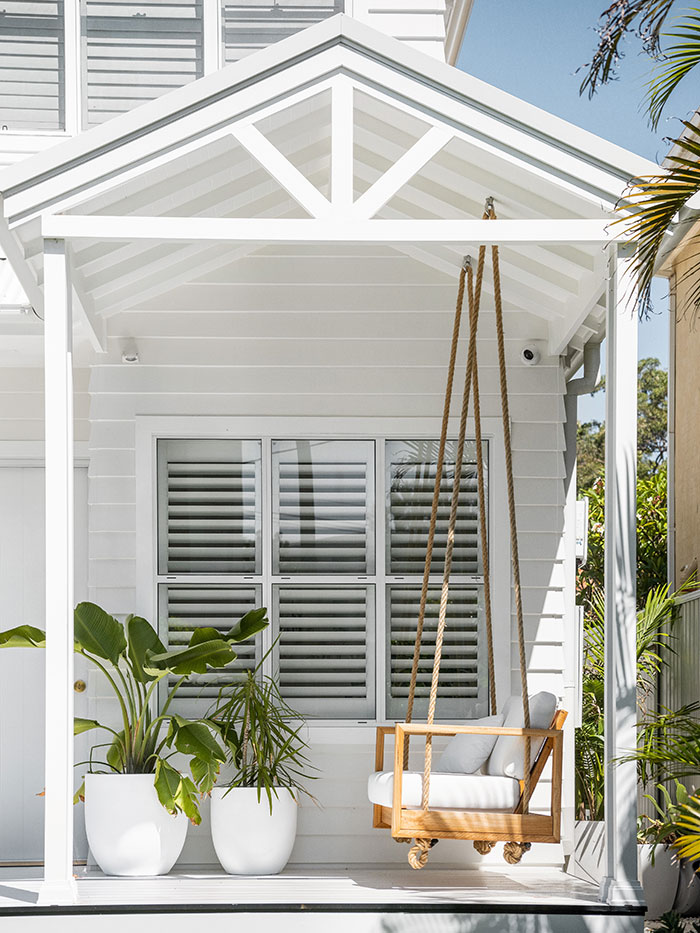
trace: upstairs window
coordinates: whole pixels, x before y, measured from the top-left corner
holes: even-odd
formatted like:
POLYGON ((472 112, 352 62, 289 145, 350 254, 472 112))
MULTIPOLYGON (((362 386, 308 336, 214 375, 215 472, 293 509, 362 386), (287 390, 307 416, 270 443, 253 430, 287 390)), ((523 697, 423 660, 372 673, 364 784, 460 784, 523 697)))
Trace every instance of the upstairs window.
POLYGON ((234 2, 224 1, 222 7, 224 54, 225 63, 230 64, 262 48, 269 46, 333 15, 344 11, 344 0, 258 0, 241 0, 234 2))
MULTIPOLYGON (((436 440, 261 438, 257 439, 191 439, 158 441, 157 462, 158 510, 158 590, 161 636, 171 645, 186 643, 195 627, 212 625, 225 631, 232 621, 257 604, 268 606, 271 627, 239 651, 239 665, 252 668, 275 643, 266 664, 289 703, 311 719, 364 721, 405 716, 437 457, 436 440)), ((465 718, 486 713, 488 688, 482 631, 483 584, 479 552, 475 444, 465 450, 460 493, 460 508, 441 679, 440 716, 465 718)), ((423 715, 429 689, 444 556, 444 543, 454 470, 455 444, 449 443, 446 455, 416 701, 417 715, 423 715)), ((202 676, 186 690, 190 699, 209 702, 228 675, 222 670, 202 676)))

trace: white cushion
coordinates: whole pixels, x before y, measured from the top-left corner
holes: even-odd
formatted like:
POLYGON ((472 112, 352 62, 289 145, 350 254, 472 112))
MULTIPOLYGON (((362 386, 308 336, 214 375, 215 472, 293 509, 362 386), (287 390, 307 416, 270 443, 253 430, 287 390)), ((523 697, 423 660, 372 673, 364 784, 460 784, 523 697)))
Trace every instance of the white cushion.
MULTIPOLYGON (((499 736, 495 744, 487 765, 487 770, 489 775, 523 779, 524 775, 523 761, 524 755, 524 738, 516 736, 499 736)), ((549 729, 557 707, 557 698, 552 694, 545 691, 529 697, 530 715, 530 726, 534 729, 549 729)), ((509 698, 504 708, 505 718, 503 727, 522 728, 524 724, 522 697, 509 698)), ((536 759, 543 742, 531 741, 531 768, 536 759)))
MULTIPOLYGON (((497 735, 479 734, 467 734, 454 735, 446 747, 437 764, 436 771, 450 773, 471 774, 480 770, 490 755, 497 739, 497 735)), ((476 726, 503 726, 504 715, 500 714, 469 721, 465 725, 476 726)))
MULTIPOLYGON (((496 777, 480 774, 451 774, 433 772, 430 781, 429 807, 437 809, 484 810, 501 810, 512 811, 519 801, 520 789, 518 781, 507 777, 496 777)), ((393 801, 393 784, 394 776, 392 770, 371 774, 368 780, 368 794, 370 802, 391 808, 393 801)), ((419 809, 421 805, 423 776, 422 772, 405 771, 403 775, 402 788, 402 805, 412 809, 419 809)))

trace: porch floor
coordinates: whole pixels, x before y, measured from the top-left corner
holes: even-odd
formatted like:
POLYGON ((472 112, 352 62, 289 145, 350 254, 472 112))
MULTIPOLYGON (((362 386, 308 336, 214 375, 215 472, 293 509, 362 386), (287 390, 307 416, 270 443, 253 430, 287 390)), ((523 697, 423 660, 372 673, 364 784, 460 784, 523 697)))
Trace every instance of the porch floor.
MULTIPOLYGON (((598 900, 597 886, 577 879, 559 869, 544 867, 489 867, 465 870, 427 868, 419 872, 401 868, 382 869, 366 867, 316 869, 291 867, 274 877, 234 877, 211 871, 179 871, 157 878, 113 878, 92 870, 77 873, 78 904, 66 912, 92 912, 107 907, 112 912, 142 912, 169 908, 168 912, 271 911, 301 910, 388 911, 471 913, 494 912, 591 914, 628 913, 629 909, 612 909, 598 900)), ((18 880, 5 870, 0 877, 0 916, 42 909, 36 908, 40 879, 18 880)))

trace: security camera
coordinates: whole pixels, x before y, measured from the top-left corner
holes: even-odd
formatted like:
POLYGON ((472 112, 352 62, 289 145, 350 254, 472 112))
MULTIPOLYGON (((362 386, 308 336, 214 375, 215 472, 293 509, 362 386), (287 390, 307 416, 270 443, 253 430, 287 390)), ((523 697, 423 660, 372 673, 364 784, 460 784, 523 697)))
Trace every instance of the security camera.
POLYGON ((534 345, 530 344, 523 347, 521 351, 521 360, 523 364, 533 366, 540 362, 541 356, 540 352, 534 345))

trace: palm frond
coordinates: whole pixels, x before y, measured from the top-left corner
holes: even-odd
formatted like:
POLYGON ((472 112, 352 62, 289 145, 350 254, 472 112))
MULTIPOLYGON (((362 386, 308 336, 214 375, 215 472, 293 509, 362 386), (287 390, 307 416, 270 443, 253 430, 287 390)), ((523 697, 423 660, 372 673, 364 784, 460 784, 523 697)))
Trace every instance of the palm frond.
POLYGON ((680 815, 677 821, 676 827, 680 835, 672 844, 673 848, 677 851, 680 857, 689 859, 692 863, 700 858, 700 800, 697 796, 693 796, 680 807, 680 815))
MULTIPOLYGON (((618 211, 624 211, 627 216, 619 218, 614 224, 625 224, 627 237, 638 242, 632 268, 638 291, 640 314, 645 315, 651 310, 651 288, 656 264, 666 236, 679 212, 700 189, 700 129, 687 121, 682 121, 687 133, 671 142, 676 151, 667 157, 668 169, 658 175, 634 178, 618 207, 618 211)), ((698 295, 688 299, 700 298, 700 283, 697 287, 698 295)))
POLYGON ((615 0, 601 15, 599 19, 601 24, 596 30, 598 37, 598 45, 591 61, 585 67, 587 71, 580 87, 580 94, 587 93, 589 97, 593 96, 600 85, 608 83, 616 77, 616 69, 624 54, 621 47, 625 38, 631 33, 641 40, 643 49, 647 54, 654 56, 658 54, 660 34, 665 20, 675 0, 615 0))
POLYGON ((673 43, 665 47, 663 63, 656 68, 648 85, 648 91, 646 99, 651 126, 656 129, 664 109, 670 97, 680 83, 700 62, 700 9, 692 7, 692 12, 675 28, 665 33, 665 38, 673 43))

